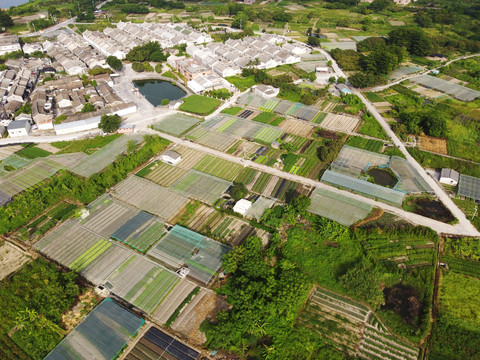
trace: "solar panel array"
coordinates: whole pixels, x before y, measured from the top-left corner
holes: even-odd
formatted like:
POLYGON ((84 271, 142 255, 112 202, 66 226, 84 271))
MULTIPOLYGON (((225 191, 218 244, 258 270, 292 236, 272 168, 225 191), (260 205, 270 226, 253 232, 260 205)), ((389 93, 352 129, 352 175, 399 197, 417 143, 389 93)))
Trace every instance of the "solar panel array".
POLYGON ((155 327, 151 327, 148 331, 128 354, 125 359, 128 360, 165 360, 163 359, 172 360, 196 360, 200 354, 195 350, 184 344, 162 331, 155 327))

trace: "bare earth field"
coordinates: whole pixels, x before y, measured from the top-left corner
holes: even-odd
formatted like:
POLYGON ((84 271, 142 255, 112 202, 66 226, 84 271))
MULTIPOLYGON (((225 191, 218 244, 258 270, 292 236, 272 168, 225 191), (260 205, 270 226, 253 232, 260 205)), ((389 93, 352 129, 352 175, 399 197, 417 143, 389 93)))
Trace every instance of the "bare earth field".
POLYGON ((218 296, 213 291, 205 289, 202 289, 183 310, 172 326, 173 330, 186 337, 192 345, 200 346, 205 343, 206 339, 205 334, 199 330, 201 324, 207 317, 213 320, 219 311, 228 309, 228 305, 218 296))
POLYGON ((425 150, 430 151, 437 153, 446 155, 448 154, 447 145, 447 141, 444 139, 427 136, 420 136, 419 139, 420 146, 421 150, 425 150))
POLYGON ((32 259, 29 256, 15 246, 7 242, 0 246, 0 280, 5 278, 12 273, 16 271, 32 259))
POLYGON ((313 131, 314 127, 308 123, 307 123, 300 121, 289 119, 287 119, 281 123, 279 127, 284 130, 284 132, 304 137, 309 137, 313 131))

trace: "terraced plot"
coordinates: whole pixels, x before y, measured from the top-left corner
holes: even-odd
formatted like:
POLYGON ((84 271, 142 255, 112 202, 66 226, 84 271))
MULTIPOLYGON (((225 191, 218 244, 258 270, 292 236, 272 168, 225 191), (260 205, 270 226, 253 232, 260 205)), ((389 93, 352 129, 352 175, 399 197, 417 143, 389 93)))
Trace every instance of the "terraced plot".
POLYGON ((306 121, 301 121, 290 119, 286 119, 278 126, 285 132, 290 134, 297 135, 303 137, 310 137, 315 127, 309 123, 305 122, 306 121))
POLYGON ((188 198, 176 192, 135 176, 131 176, 114 187, 111 194, 114 198, 125 202, 140 209, 155 215, 166 221, 173 217, 177 212, 187 204, 188 198))
POLYGON ((350 116, 341 115, 333 114, 329 113, 321 123, 322 127, 337 131, 344 132, 353 132, 358 125, 360 120, 357 118, 350 116))
POLYGON ((172 185, 171 189, 187 197, 199 200, 211 205, 222 195, 231 184, 232 183, 211 175, 205 174, 192 169, 188 171, 185 175, 172 185))
POLYGON ((153 182, 166 187, 170 186, 177 180, 187 172, 183 169, 177 166, 173 166, 162 162, 157 162, 150 168, 150 172, 143 177, 153 182))
POLYGON ((192 117, 182 114, 176 114, 168 117, 158 122, 153 125, 153 129, 163 132, 175 135, 175 136, 179 136, 186 132, 198 123, 201 122, 201 119, 192 117))
POLYGON ((148 255, 173 268, 188 267, 189 271, 188 275, 207 285, 221 266, 223 255, 230 251, 230 247, 183 227, 177 225, 171 229, 169 233, 158 242, 148 253, 148 255))
POLYGON ((164 223, 157 218, 151 215, 113 199, 109 195, 104 195, 89 205, 89 215, 79 221, 84 227, 106 238, 110 237, 116 240, 123 242, 139 251, 144 252, 156 241, 161 237, 164 232, 164 223))
POLYGON ((208 130, 203 127, 197 127, 185 135, 186 138, 197 142, 201 144, 218 150, 225 151, 230 147, 236 142, 236 138, 228 134, 223 134, 220 136, 216 133, 208 130))
POLYGON ((304 326, 326 338, 332 345, 347 352, 352 356, 370 360, 386 359, 393 360, 416 360, 418 356, 418 349, 400 340, 388 332, 375 315, 366 307, 356 302, 318 287, 307 304, 306 308, 301 314, 298 321, 300 325, 304 326))
POLYGON ((238 174, 242 170, 243 166, 220 158, 214 156, 207 153, 194 167, 194 169, 229 181, 232 181, 238 174))
POLYGON ((15 171, 11 172, 7 175, 0 177, 0 188, 3 193, 11 197, 41 182, 56 173, 62 166, 54 161, 44 158, 32 162, 27 166, 15 171))
POLYGON ((256 229, 246 222, 240 219, 224 215, 213 208, 202 204, 196 210, 182 225, 192 230, 200 233, 207 234, 213 238, 233 246, 240 245, 248 236, 260 236, 265 243, 271 235, 263 230, 256 229))
POLYGON ((132 140, 137 143, 140 143, 144 138, 140 135, 123 135, 108 144, 87 157, 69 169, 73 172, 84 177, 89 177, 93 174, 98 173, 115 160, 115 158, 126 150, 128 141, 132 140))
POLYGON ((201 160, 203 158, 204 154, 204 153, 187 147, 180 145, 178 145, 171 149, 178 153, 182 156, 182 159, 176 166, 183 169, 188 170, 195 166, 197 162, 201 160))
POLYGON ((65 223, 38 243, 36 246, 37 250, 54 260, 77 272, 80 272, 85 268, 111 246, 112 244, 98 235, 89 231, 70 219, 65 223))
POLYGON ((173 272, 168 270, 152 261, 140 255, 126 261, 109 276, 105 285, 108 289, 140 309, 144 310, 148 313, 153 314, 159 305, 179 281, 179 276, 173 272))

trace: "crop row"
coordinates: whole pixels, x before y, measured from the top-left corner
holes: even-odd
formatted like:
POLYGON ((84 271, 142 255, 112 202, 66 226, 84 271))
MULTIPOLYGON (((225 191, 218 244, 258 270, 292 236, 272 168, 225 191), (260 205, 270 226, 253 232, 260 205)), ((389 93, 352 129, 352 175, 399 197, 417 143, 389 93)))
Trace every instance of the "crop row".
POLYGON ((243 167, 240 165, 211 155, 207 154, 194 166, 194 169, 226 180, 231 181, 236 177, 243 167))
POLYGON ((458 273, 466 275, 475 277, 480 279, 480 262, 456 258, 451 256, 445 256, 445 255, 441 257, 442 262, 444 262, 448 264, 450 270, 458 273))

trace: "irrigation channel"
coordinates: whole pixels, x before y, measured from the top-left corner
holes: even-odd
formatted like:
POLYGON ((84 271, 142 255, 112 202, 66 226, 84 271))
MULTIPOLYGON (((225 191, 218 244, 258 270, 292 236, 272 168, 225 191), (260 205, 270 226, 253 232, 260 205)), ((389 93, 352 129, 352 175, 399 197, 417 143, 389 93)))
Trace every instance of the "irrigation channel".
POLYGON ((162 99, 177 100, 185 96, 186 92, 176 85, 169 81, 162 80, 156 79, 148 79, 144 80, 137 80, 133 81, 134 85, 138 90, 153 106, 157 106, 161 105, 162 99))

